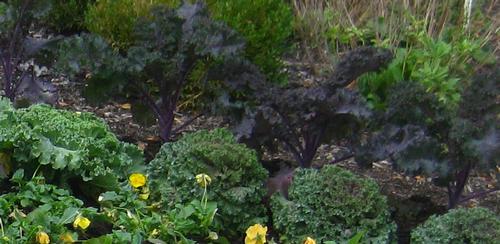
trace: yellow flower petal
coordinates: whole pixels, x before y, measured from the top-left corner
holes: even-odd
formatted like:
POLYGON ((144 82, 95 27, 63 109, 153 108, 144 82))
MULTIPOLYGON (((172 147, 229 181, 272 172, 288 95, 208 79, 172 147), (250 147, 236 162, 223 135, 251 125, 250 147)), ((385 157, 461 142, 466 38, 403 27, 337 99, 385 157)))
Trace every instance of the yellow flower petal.
POLYGON ((144 186, 146 183, 147 178, 146 177, 145 175, 138 173, 134 173, 129 176, 129 182, 132 187, 136 188, 144 186))
POLYGON ((77 228, 81 228, 83 230, 87 229, 89 226, 91 222, 88 218, 83 217, 80 215, 78 215, 75 219, 73 223, 73 227, 76 229, 77 228))
POLYGON ((210 177, 206 174, 198 174, 197 176, 196 174, 196 178, 195 176, 197 182, 200 186, 204 188, 208 186, 211 182, 212 181, 210 177))
POLYGON ((259 224, 255 224, 255 225, 249 227, 246 231, 246 233, 245 244, 262 244, 266 243, 266 241, 267 227, 265 227, 259 224))
POLYGON ((73 243, 75 242, 71 234, 72 233, 64 233, 66 234, 62 234, 59 239, 64 243, 73 243))
POLYGON ((36 242, 40 244, 48 244, 50 243, 50 239, 47 233, 42 231, 38 232, 37 231, 36 238, 36 242))
POLYGON ((304 240, 304 244, 316 244, 316 241, 310 237, 307 237, 305 241, 304 240))

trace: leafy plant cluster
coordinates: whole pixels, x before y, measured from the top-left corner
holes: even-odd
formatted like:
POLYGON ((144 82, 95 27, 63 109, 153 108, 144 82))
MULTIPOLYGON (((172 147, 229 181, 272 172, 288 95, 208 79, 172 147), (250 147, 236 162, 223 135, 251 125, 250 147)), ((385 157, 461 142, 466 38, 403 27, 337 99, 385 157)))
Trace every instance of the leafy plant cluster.
MULTIPOLYGON (((131 171, 140 166, 143 161, 142 152, 136 147, 126 143, 120 142, 103 121, 88 113, 72 112, 54 109, 46 105, 34 105, 25 109, 14 109, 7 100, 3 99, 0 102, 0 151, 8 160, 2 162, 1 166, 5 175, 9 175, 17 169, 23 168, 28 174, 42 173, 49 182, 60 186, 69 187, 72 181, 78 182, 80 189, 89 193, 95 194, 104 189, 112 189, 117 186, 117 180, 127 175, 131 171)), ((74 186, 70 188, 77 190, 74 186)))
POLYGON ((443 215, 439 216, 432 216, 423 224, 412 231, 411 236, 412 243, 498 243, 500 240, 500 218, 493 212, 487 209, 477 207, 479 208, 463 209, 465 208, 454 209, 443 215))
POLYGON ((230 238, 235 238, 252 224, 266 222, 266 209, 261 202, 265 194, 263 184, 267 176, 267 172, 260 164, 254 151, 247 148, 242 144, 237 143, 231 132, 224 129, 216 129, 212 131, 200 131, 183 136, 179 141, 164 144, 154 160, 148 166, 148 172, 152 179, 150 187, 155 189, 158 195, 165 207, 173 207, 177 204, 186 204, 190 202, 193 194, 199 194, 202 189, 196 187, 195 176, 202 171, 213 179, 207 194, 208 200, 217 203, 218 212, 215 216, 215 225, 221 233, 230 238))
POLYGON ((272 150, 280 146, 290 153, 301 167, 310 167, 320 145, 326 143, 355 142, 365 119, 370 118, 371 112, 365 104, 363 98, 353 89, 348 87, 357 77, 366 72, 376 71, 384 67, 390 61, 392 54, 386 50, 368 47, 354 50, 346 54, 338 64, 335 72, 327 82, 313 86, 307 87, 291 84, 285 87, 279 87, 263 83, 261 86, 255 85, 255 106, 245 106, 244 112, 235 116, 235 130, 240 139, 252 147, 257 148, 264 146, 272 150))
MULTIPOLYGON (((213 21, 203 3, 199 2, 192 4, 186 2, 181 6, 175 9, 159 5, 152 9, 148 18, 143 18, 138 22, 134 32, 136 39, 132 46, 122 52, 114 51, 99 37, 92 35, 81 35, 65 41, 61 44, 59 64, 59 68, 70 74, 90 74, 86 91, 89 98, 109 98, 121 96, 130 101, 132 105, 132 112, 144 124, 158 122, 162 141, 170 141, 179 129, 174 128, 175 113, 183 90, 191 81, 190 76, 197 71, 200 65, 210 67, 216 64, 223 64, 238 54, 243 46, 243 42, 235 32, 221 22, 213 21)), ((204 80, 210 80, 208 71, 203 73, 204 80)))
POLYGON ((193 243, 218 240, 219 238, 216 232, 210 230, 214 228, 213 221, 217 210, 217 203, 211 201, 207 201, 206 194, 211 189, 203 188, 206 190, 199 199, 197 195, 191 195, 191 201, 184 203, 177 203, 171 208, 161 208, 162 203, 149 200, 150 189, 147 182, 146 185, 136 189, 128 184, 123 184, 119 191, 114 191, 106 192, 100 195, 99 200, 101 206, 100 213, 105 216, 106 221, 112 224, 112 233, 93 239, 102 242, 109 240, 115 243, 139 243, 145 241, 153 243, 193 243))
POLYGON ((461 100, 457 109, 451 109, 439 102, 439 98, 435 95, 427 92, 427 88, 418 82, 401 82, 391 88, 386 110, 380 113, 371 125, 373 133, 357 152, 357 161, 362 164, 370 163, 378 160, 389 159, 399 168, 410 174, 425 174, 433 178, 436 184, 447 187, 448 191, 449 207, 452 208, 465 199, 476 196, 462 197, 463 190, 472 169, 485 171, 499 165, 500 152, 499 141, 499 111, 498 97, 499 91, 498 68, 492 67, 478 73, 473 81, 464 91, 461 96, 461 100))
POLYGON ((485 51, 480 40, 464 37, 458 40, 434 39, 424 32, 410 32, 408 35, 409 42, 406 48, 397 48, 395 51, 395 58, 388 68, 377 74, 368 74, 361 77, 358 84, 361 92, 375 108, 383 108, 389 93, 389 87, 399 81, 411 80, 420 82, 426 87, 427 91, 436 94, 440 102, 450 106, 456 106, 460 100, 460 94, 464 86, 466 86, 470 83, 471 75, 475 72, 473 63, 478 64, 490 64, 495 62, 494 58, 485 51))
POLYGON ((289 190, 289 200, 278 195, 274 195, 271 202, 273 213, 273 224, 280 234, 280 243, 298 243, 308 236, 314 236, 317 241, 335 240, 342 243, 348 240, 357 233, 365 233, 363 240, 372 243, 386 243, 394 238, 395 224, 391 222, 385 197, 380 194, 377 184, 370 180, 357 177, 351 173, 336 166, 324 166, 321 170, 311 169, 296 169, 293 181, 289 190))
POLYGON ((20 169, 14 173, 11 180, 14 185, 12 191, 6 194, 0 196, 0 236, 0 242, 5 243, 34 243, 38 232, 43 232, 49 235, 61 240, 77 240, 86 234, 81 230, 70 227, 77 216, 81 215, 89 217, 96 215, 96 208, 83 208, 83 202, 71 195, 68 191, 46 183, 44 177, 36 176, 26 181, 24 175, 24 170, 20 169))

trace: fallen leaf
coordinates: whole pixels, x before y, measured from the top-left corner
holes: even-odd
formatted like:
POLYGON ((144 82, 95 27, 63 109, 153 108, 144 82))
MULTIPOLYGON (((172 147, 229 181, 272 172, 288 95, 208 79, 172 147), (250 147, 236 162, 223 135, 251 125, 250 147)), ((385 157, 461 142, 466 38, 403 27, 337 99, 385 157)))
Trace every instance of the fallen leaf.
POLYGON ((131 104, 129 103, 123 103, 125 104, 121 104, 120 106, 122 109, 129 110, 131 109, 131 104))
POLYGON ((69 105, 69 104, 66 103, 62 101, 59 101, 58 104, 59 105, 63 107, 65 107, 69 105))
POLYGON ((146 141, 151 142, 157 142, 161 140, 160 137, 156 136, 148 136, 147 138, 146 136, 146 141))
POLYGON ((137 145, 140 150, 144 151, 147 145, 146 143, 142 142, 138 142, 137 145))

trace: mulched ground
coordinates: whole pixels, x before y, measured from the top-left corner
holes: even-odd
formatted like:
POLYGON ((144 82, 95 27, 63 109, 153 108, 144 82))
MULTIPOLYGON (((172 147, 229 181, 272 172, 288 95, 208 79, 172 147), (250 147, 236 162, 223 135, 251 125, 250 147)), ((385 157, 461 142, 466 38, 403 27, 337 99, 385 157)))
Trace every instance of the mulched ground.
MULTIPOLYGON (((341 167, 346 168, 357 174, 374 179, 379 185, 383 194, 387 196, 399 228, 399 233, 402 243, 406 243, 410 229, 422 222, 430 215, 444 212, 447 201, 446 189, 433 185, 429 179, 420 176, 410 177, 393 170, 391 165, 387 162, 376 162, 371 169, 362 169, 351 159, 337 164, 341 167)), ((158 130, 157 126, 142 127, 133 121, 129 105, 125 102, 113 102, 98 106, 90 106, 81 95, 80 91, 84 84, 71 82, 60 78, 54 82, 59 91, 59 97, 57 107, 70 110, 91 112, 104 119, 109 125, 111 129, 121 140, 136 144, 145 151, 146 159, 151 160, 161 144, 157 135, 158 130)), ((304 65, 296 61, 290 61, 287 70, 290 74, 290 82, 301 82, 307 85, 321 81, 326 77, 317 77, 304 65)), ((491 189, 497 181, 494 174, 480 174, 473 172, 465 193, 491 189)), ((209 129, 224 126, 221 118, 202 116, 184 129, 183 133, 204 129, 209 129)), ((496 192, 484 198, 471 200, 465 203, 464 206, 485 206, 500 215, 500 192, 496 192)), ((321 147, 315 161, 316 166, 330 162, 335 159, 338 148, 325 145, 321 147)), ((190 113, 180 112, 176 123, 180 124, 190 118, 190 113)), ((289 156, 284 153, 279 153, 272 156, 286 160, 290 160, 289 156)))

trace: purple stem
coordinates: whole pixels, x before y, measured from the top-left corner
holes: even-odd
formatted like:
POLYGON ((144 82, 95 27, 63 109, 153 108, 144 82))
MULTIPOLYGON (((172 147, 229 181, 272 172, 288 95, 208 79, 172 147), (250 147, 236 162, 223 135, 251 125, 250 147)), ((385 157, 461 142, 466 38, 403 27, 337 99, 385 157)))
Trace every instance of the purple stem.
POLYGON ((463 192, 464 188, 469 176, 472 165, 471 163, 467 163, 465 168, 464 169, 459 171, 456 175, 457 180, 456 181, 456 185, 457 186, 453 187, 450 182, 448 186, 448 195, 449 197, 448 208, 451 209, 455 208, 457 205, 463 192))

